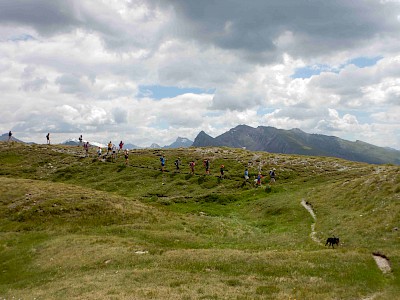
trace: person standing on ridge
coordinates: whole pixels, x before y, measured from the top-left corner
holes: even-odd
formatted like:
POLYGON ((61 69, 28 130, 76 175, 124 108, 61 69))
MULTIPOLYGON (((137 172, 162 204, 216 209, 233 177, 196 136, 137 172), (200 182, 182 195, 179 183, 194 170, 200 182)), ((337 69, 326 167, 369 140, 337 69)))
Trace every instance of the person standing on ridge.
POLYGON ((90 142, 84 142, 83 145, 83 147, 85 151, 85 157, 88 157, 89 143, 90 142))
POLYGON ((112 145, 113 145, 111 141, 108 143, 107 154, 108 156, 110 152, 111 154, 112 152, 112 145))
POLYGON ((102 151, 101 147, 98 147, 97 153, 98 157, 98 160, 101 160, 102 155, 102 151))
POLYGON ((117 152, 122 151, 123 147, 124 144, 122 140, 121 140, 119 144, 119 151, 117 152))
POLYGON ((114 162, 117 158, 117 150, 115 145, 113 143, 112 148, 112 161, 114 162))
POLYGON ((129 162, 129 154, 127 149, 126 148, 124 152, 125 162, 126 166, 128 166, 129 162))
POLYGON ((8 134, 8 141, 9 143, 12 139, 12 134, 11 129, 8 134))
POLYGON ((46 136, 48 146, 49 144, 50 146, 50 134, 49 132, 46 136))

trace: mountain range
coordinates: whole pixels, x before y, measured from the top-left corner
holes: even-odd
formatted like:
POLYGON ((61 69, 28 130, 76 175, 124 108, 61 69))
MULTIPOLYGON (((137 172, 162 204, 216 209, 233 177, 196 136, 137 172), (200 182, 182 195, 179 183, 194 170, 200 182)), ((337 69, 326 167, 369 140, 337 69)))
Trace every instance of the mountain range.
MULTIPOLYGON (((172 144, 163 146, 163 147, 156 143, 152 143, 150 146, 146 147, 141 147, 131 143, 125 143, 124 146, 125 149, 140 149, 145 148, 156 149, 160 149, 181 148, 185 148, 190 147, 193 143, 194 142, 186 138, 178 137, 172 144)), ((79 145, 79 140, 77 139, 69 139, 60 144, 64 145, 77 146, 79 145)), ((88 142, 92 145, 97 146, 105 147, 107 146, 96 142, 88 142)), ((4 136, 6 135, 5 133, 4 136)), ((8 139, 8 134, 7 137, 8 139)))
MULTIPOLYGON (((255 128, 245 125, 240 125, 214 138, 202 131, 197 136, 193 142, 186 138, 179 137, 172 144, 163 146, 154 143, 148 147, 142 147, 129 143, 124 144, 124 148, 129 149, 152 148, 161 149, 195 147, 222 146, 237 148, 245 148, 252 151, 264 151, 272 153, 293 154, 316 156, 326 156, 342 158, 347 160, 377 164, 391 164, 400 165, 400 151, 395 149, 380 147, 358 140, 354 142, 346 140, 333 136, 328 136, 320 134, 310 134, 296 128, 289 130, 279 129, 267 126, 260 126, 255 128)), ((70 139, 61 144, 70 145, 79 145, 78 139, 70 139)), ((0 140, 8 141, 8 133, 0 135, 0 140)), ((105 145, 94 142, 90 142, 91 145, 105 147, 105 145)), ((24 142, 13 137, 13 141, 24 142)))
POLYGON ((353 161, 363 162, 375 164, 387 164, 385 163, 400 165, 400 151, 388 148, 380 147, 360 141, 353 142, 333 136, 329 136, 318 134, 310 134, 298 129, 285 130, 272 127, 259 126, 255 128, 245 125, 240 125, 214 138, 202 131, 198 134, 193 143, 193 147, 223 146, 237 148, 245 148, 252 151, 264 151, 273 153, 294 154, 317 156, 328 156, 341 158, 353 161))

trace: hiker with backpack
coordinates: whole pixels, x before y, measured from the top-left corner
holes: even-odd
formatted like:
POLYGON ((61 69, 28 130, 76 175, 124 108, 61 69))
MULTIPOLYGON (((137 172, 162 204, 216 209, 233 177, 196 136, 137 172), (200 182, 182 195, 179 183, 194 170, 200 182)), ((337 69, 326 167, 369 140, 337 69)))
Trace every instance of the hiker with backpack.
POLYGON ((220 178, 223 179, 224 177, 224 167, 225 169, 224 165, 221 165, 220 170, 220 178))
POLYGON ((85 151, 85 157, 88 157, 89 143, 90 142, 84 142, 83 147, 85 151))
POLYGON ((46 136, 48 146, 49 144, 50 146, 50 134, 49 132, 46 136))
POLYGON ((210 165, 209 159, 205 159, 203 162, 203 164, 205 168, 206 174, 209 175, 210 173, 210 169, 209 171, 210 165))
POLYGON ((259 171, 256 181, 256 187, 261 186, 261 180, 263 177, 261 173, 259 171))
POLYGON ((125 162, 126 166, 128 166, 129 162, 129 154, 127 149, 126 148, 124 152, 125 162))
POLYGON ((180 163, 181 165, 180 157, 178 157, 175 161, 174 163, 176 167, 176 172, 179 172, 180 170, 180 163))
POLYGON ((12 134, 11 129, 8 134, 8 141, 9 143, 12 139, 12 134))
POLYGON ((113 163, 117 158, 117 150, 115 145, 113 143, 112 146, 112 155, 111 155, 113 163))
POLYGON ((191 160, 189 164, 190 170, 190 172, 193 176, 195 172, 195 163, 192 159, 192 162, 191 160))
POLYGON ((276 175, 275 173, 276 169, 274 168, 269 171, 270 180, 270 184, 271 184, 275 183, 275 179, 276 175))
POLYGON ((249 173, 247 167, 244 172, 244 177, 245 181, 248 181, 249 177, 249 173))
POLYGON ((107 154, 108 156, 110 152, 111 154, 112 152, 112 147, 113 145, 111 141, 108 143, 107 154))
POLYGON ((161 171, 164 172, 165 165, 166 161, 166 159, 164 155, 163 154, 161 158, 160 156, 161 167, 161 171))
POLYGON ((102 151, 101 147, 98 147, 97 153, 98 157, 98 160, 101 160, 102 155, 102 151))

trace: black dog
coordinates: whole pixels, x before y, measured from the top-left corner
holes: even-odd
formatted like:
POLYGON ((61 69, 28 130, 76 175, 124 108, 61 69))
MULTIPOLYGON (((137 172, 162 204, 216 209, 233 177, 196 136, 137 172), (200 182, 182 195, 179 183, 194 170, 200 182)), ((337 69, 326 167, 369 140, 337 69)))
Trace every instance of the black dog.
POLYGON ((335 244, 338 246, 339 246, 339 238, 335 237, 331 237, 327 239, 325 246, 332 246, 333 249, 335 244))

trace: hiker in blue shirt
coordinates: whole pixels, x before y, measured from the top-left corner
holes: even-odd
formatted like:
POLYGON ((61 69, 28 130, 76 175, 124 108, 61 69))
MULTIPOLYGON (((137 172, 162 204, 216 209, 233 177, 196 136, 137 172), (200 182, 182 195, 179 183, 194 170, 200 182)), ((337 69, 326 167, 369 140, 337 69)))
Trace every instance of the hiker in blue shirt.
POLYGON ((249 173, 247 168, 246 167, 244 174, 245 181, 247 181, 249 178, 249 173))
POLYGON ((163 154, 161 158, 160 156, 161 167, 161 171, 164 172, 165 165, 166 161, 166 159, 164 155, 163 154))

